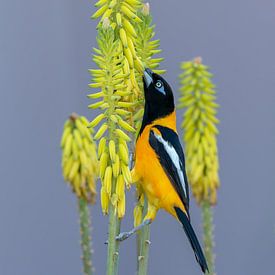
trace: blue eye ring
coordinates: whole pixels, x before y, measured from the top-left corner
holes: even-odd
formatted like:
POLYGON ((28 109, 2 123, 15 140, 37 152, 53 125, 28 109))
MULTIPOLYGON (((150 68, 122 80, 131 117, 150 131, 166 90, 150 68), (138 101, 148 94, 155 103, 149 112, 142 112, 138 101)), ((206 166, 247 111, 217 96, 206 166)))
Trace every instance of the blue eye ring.
POLYGON ((155 85, 157 89, 158 88, 161 88, 163 85, 162 81, 158 80, 155 85))

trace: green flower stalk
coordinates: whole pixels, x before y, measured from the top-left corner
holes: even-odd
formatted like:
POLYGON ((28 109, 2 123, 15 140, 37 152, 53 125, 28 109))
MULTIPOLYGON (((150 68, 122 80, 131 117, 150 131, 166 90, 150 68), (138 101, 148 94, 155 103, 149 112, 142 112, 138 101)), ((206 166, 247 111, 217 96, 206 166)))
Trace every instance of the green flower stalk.
POLYGON ((89 208, 87 203, 83 198, 79 198, 78 202, 80 221, 80 226, 81 242, 82 252, 83 272, 84 275, 90 275, 94 274, 94 267, 93 269, 92 264, 91 260, 92 256, 90 230, 91 225, 90 220, 90 213, 89 208))
POLYGON ((181 67, 184 71, 180 76, 180 80, 181 86, 180 90, 181 94, 179 106, 186 108, 183 119, 182 127, 184 131, 184 139, 186 150, 186 164, 189 181, 192 189, 192 192, 202 209, 204 243, 205 253, 208 264, 210 275, 214 275, 214 260, 213 249, 214 245, 213 226, 213 215, 211 205, 216 204, 217 196, 217 189, 219 186, 219 178, 218 174, 219 164, 217 149, 217 142, 216 137, 218 133, 217 126, 219 121, 216 117, 217 109, 215 85, 211 82, 212 74, 208 72, 208 67, 202 64, 202 60, 198 57, 192 61, 182 63, 181 67))
POLYGON ((205 257, 206 257, 208 263, 209 273, 211 275, 215 275, 215 256, 213 252, 214 246, 214 238, 213 217, 213 211, 209 202, 205 201, 203 201, 201 206, 202 210, 203 230, 203 236, 205 257))
POLYGON ((83 116, 79 117, 77 114, 73 113, 67 121, 65 122, 64 129, 61 141, 62 155, 62 166, 64 179, 67 181, 78 198, 79 213, 80 219, 80 228, 83 266, 83 274, 88 275, 93 275, 93 269, 91 259, 91 248, 90 225, 90 214, 88 204, 90 203, 94 203, 96 194, 96 189, 95 185, 97 174, 97 164, 96 147, 91 136, 92 130, 87 128, 89 121, 83 116))

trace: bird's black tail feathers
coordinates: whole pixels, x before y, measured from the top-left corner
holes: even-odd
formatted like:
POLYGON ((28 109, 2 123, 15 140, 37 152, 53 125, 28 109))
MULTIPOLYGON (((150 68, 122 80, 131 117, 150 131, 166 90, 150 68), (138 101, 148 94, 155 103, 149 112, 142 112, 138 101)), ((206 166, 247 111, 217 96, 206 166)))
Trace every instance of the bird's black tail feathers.
POLYGON ((201 267, 202 271, 205 273, 206 269, 208 272, 208 268, 207 263, 205 257, 198 240, 195 233, 187 216, 186 215, 180 208, 176 207, 175 206, 175 210, 178 218, 182 224, 185 232, 193 249, 197 261, 201 267))

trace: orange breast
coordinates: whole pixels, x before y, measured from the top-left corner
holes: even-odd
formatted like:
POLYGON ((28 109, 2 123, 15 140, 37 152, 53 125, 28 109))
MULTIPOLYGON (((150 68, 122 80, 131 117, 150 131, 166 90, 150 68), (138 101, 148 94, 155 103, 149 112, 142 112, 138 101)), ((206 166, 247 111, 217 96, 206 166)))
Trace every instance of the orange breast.
POLYGON ((183 205, 180 199, 173 186, 162 167, 155 152, 149 143, 149 136, 151 128, 156 124, 165 126, 171 128, 175 131, 175 116, 168 120, 166 118, 165 123, 160 123, 160 121, 156 121, 152 124, 146 126, 141 135, 138 139, 136 144, 135 161, 135 168, 134 166, 135 173, 139 180, 151 204, 152 204, 158 208, 163 208, 170 213, 175 216, 174 206, 180 207, 183 210, 185 210, 183 205))

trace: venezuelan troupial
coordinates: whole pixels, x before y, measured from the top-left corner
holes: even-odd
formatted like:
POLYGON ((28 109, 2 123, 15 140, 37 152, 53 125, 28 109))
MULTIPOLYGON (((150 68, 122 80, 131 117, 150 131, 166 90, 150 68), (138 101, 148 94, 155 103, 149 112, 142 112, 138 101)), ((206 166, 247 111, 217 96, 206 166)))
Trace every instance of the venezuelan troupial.
POLYGON ((189 193, 188 182, 186 174, 184 154, 178 136, 176 126, 176 117, 173 93, 171 88, 164 78, 153 72, 149 69, 145 69, 143 78, 145 102, 144 113, 142 124, 136 143, 134 161, 134 167, 132 171, 133 182, 139 182, 148 199, 148 211, 141 225, 128 232, 121 233, 116 240, 124 240, 146 225, 151 223, 155 219, 158 209, 162 208, 176 218, 182 225, 191 245, 197 260, 203 272, 208 270, 207 264, 199 242, 193 229, 190 222, 189 207, 189 193))

